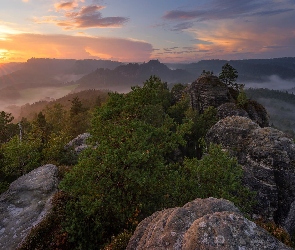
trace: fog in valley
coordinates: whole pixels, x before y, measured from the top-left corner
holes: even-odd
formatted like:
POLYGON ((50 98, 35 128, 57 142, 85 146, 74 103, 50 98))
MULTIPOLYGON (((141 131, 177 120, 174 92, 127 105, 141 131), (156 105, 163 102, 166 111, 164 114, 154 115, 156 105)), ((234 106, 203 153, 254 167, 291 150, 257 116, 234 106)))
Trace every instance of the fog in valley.
POLYGON ((290 91, 292 92, 292 89, 295 88, 295 78, 286 80, 287 79, 283 79, 277 75, 270 75, 272 76, 265 77, 265 81, 259 82, 246 82, 245 84, 245 88, 266 88, 275 90, 290 91))
POLYGON ((44 87, 21 90, 20 97, 16 99, 10 99, 0 100, 0 110, 10 113, 16 118, 18 118, 22 106, 26 104, 30 104, 41 101, 46 101, 48 102, 62 97, 65 96, 73 91, 73 89, 78 85, 69 85, 71 86, 63 87, 44 87))
MULTIPOLYGON (((33 58, 24 63, 14 63, 2 64, 0 68, 0 109, 13 114, 17 121, 20 117, 20 112, 23 105, 31 104, 42 101, 47 102, 63 97, 71 93, 89 89, 98 89, 122 93, 126 93, 130 91, 131 86, 141 85, 152 75, 156 75, 171 86, 176 83, 190 83, 197 79, 203 70, 218 72, 226 61, 212 60, 206 60, 191 64, 175 64, 173 71, 170 64, 164 64, 157 60, 152 60, 146 63, 123 63, 105 60, 73 60, 69 59, 61 60, 42 58, 33 58)), ((292 94, 295 89, 295 69, 293 70, 291 62, 295 61, 293 58, 280 58, 282 59, 256 60, 245 61, 241 60, 230 61, 233 65, 237 67, 239 76, 236 82, 245 84, 245 89, 265 89, 287 92, 291 95, 284 97, 278 92, 255 91, 248 97, 256 100, 265 106, 270 116, 271 123, 275 126, 281 129, 295 131, 295 100, 292 102, 295 98, 292 94), (273 65, 280 65, 280 67, 273 67, 273 65)))

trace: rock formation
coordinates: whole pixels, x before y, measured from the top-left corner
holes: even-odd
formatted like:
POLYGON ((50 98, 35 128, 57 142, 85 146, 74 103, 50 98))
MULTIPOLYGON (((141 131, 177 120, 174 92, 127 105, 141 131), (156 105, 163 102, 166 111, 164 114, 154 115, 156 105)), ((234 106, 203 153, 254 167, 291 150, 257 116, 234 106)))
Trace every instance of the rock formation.
POLYGON ((292 139, 288 138, 284 133, 276 129, 268 127, 262 128, 247 117, 233 116, 224 118, 215 124, 209 131, 206 138, 207 142, 221 144, 223 148, 229 151, 231 155, 236 156, 244 171, 244 183, 251 189, 257 192, 257 204, 255 209, 255 213, 266 218, 273 220, 284 227, 291 235, 295 230, 295 167, 295 146, 292 139))
POLYGON ((260 104, 253 100, 248 100, 246 104, 242 107, 239 107, 236 105, 237 101, 237 97, 239 92, 229 87, 225 84, 219 80, 219 78, 213 75, 205 73, 200 76, 197 80, 190 85, 186 91, 188 94, 190 99, 190 103, 193 109, 198 111, 199 113, 203 113, 210 105, 218 109, 218 114, 219 118, 224 118, 227 116, 239 115, 240 116, 248 117, 257 123, 260 127, 265 127, 269 126, 269 118, 266 109, 260 104))
POLYGON ((87 139, 91 136, 90 135, 89 133, 84 133, 77 136, 77 137, 72 140, 67 144, 66 143, 65 149, 68 149, 73 148, 76 154, 78 154, 80 153, 88 147, 88 145, 86 143, 87 139))
POLYGON ((194 82, 190 85, 187 91, 190 97, 191 105, 193 108, 201 113, 210 106, 217 107, 225 103, 233 101, 228 88, 227 85, 221 82, 217 76, 211 75, 203 74, 194 82))
POLYGON ((209 198, 207 199, 197 199, 181 207, 167 209, 155 213, 141 222, 138 226, 127 247, 127 250, 159 250, 163 249, 168 250, 215 249, 268 249, 266 250, 275 249, 281 250, 292 249, 286 246, 254 223, 243 217, 237 208, 229 201, 222 199, 209 198))
POLYGON ((56 166, 48 164, 38 168, 19 178, 11 184, 8 190, 0 196, 0 249, 13 250, 17 248, 19 244, 23 241, 30 231, 31 228, 40 223, 49 211, 51 206, 51 198, 57 190, 58 181, 57 176, 58 171, 56 166))

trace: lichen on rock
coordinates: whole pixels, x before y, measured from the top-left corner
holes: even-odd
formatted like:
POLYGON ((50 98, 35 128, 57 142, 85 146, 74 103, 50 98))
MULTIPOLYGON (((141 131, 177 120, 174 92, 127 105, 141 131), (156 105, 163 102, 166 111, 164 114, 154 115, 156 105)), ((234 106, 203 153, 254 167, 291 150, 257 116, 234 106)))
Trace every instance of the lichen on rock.
POLYGON ((128 250, 171 249, 176 250, 207 249, 278 249, 276 250, 290 249, 253 222, 246 219, 232 203, 223 199, 208 198, 206 199, 197 199, 181 207, 166 209, 155 213, 141 222, 138 226, 129 242, 127 249, 128 250))
POLYGON ((42 220, 50 210, 51 206, 51 199, 57 190, 58 180, 57 176, 58 174, 58 170, 56 166, 49 164, 38 168, 19 178, 10 185, 9 189, 0 196, 0 249, 11 250, 17 248, 29 233, 31 229, 42 221, 42 220))

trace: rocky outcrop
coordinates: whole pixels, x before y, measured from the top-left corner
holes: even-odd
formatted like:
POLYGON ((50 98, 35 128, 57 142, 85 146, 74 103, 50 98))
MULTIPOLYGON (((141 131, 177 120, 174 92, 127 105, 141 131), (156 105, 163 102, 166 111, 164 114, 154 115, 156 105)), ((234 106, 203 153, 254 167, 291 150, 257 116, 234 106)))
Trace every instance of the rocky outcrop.
POLYGON ((170 250, 213 249, 269 249, 291 249, 280 242, 263 229, 259 227, 254 223, 243 217, 237 208, 229 201, 222 199, 209 198, 207 199, 197 199, 181 207, 167 209, 155 213, 141 222, 136 229, 127 247, 127 250, 148 250, 157 249, 170 250))
POLYGON ((217 109, 217 117, 220 119, 222 119, 229 116, 240 116, 249 118, 249 116, 247 112, 243 109, 238 107, 235 103, 227 103, 220 105, 217 109))
POLYGON ((295 146, 292 139, 288 138, 283 132, 269 127, 262 128, 248 118, 236 116, 224 118, 215 124, 209 131, 206 139, 208 143, 211 142, 221 144, 223 148, 229 151, 231 155, 236 156, 244 171, 244 183, 252 190, 257 192, 257 204, 255 208, 255 213, 266 218, 273 220, 284 227, 291 235, 295 230, 295 215, 294 211, 295 191, 295 146))
POLYGON ((251 119, 255 122, 261 127, 266 127, 270 126, 269 123, 269 115, 268 115, 266 110, 263 105, 254 100, 248 100, 244 108, 248 114, 250 118, 251 119))
POLYGON ((23 241, 30 231, 35 225, 39 224, 49 211, 51 207, 51 198, 57 190, 58 181, 57 176, 57 167, 49 164, 38 168, 19 178, 11 184, 8 190, 0 196, 0 249, 8 250, 17 248, 19 244, 23 241))
POLYGON ((269 126, 269 117, 265 108, 260 104, 253 100, 248 100, 241 108, 236 105, 239 93, 240 92, 227 86, 227 85, 220 81, 218 77, 207 73, 203 74, 194 82, 186 89, 186 91, 190 99, 190 104, 193 109, 198 111, 199 113, 203 113, 208 107, 212 106, 218 109, 218 117, 221 119, 227 116, 241 116, 250 118, 260 126, 265 127, 269 126))
POLYGON ((86 142, 90 135, 89 133, 84 133, 77 136, 77 137, 72 140, 67 144, 66 143, 65 149, 69 149, 73 148, 76 154, 79 154, 88 147, 87 143, 86 142))
POLYGON ((223 104, 228 102, 233 101, 228 88, 227 85, 221 82, 218 77, 208 74, 203 74, 194 82, 190 85, 187 91, 189 95, 192 108, 202 113, 210 106, 217 107, 223 104))

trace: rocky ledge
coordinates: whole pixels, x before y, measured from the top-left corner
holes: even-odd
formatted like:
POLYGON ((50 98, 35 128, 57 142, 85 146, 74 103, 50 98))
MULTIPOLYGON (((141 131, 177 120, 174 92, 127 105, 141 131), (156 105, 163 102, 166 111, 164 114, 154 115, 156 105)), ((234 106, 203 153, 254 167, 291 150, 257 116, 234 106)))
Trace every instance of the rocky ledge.
POLYGON ((167 209, 155 213, 141 222, 138 226, 127 247, 127 250, 173 250, 210 249, 231 250, 240 250, 244 249, 251 250, 263 249, 272 250, 280 250, 291 249, 272 236, 266 231, 244 217, 234 205, 233 203, 223 199, 208 198, 206 199, 197 199, 181 207, 167 209))

